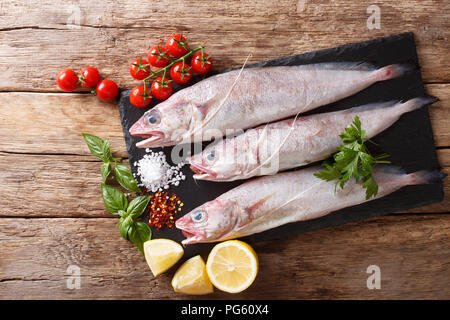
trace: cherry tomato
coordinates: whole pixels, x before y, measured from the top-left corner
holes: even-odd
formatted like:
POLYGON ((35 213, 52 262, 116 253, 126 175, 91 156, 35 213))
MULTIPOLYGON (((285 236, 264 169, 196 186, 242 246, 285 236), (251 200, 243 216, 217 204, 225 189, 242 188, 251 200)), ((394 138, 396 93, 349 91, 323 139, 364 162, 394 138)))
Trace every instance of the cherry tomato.
POLYGON ((83 87, 90 88, 95 87, 100 80, 100 74, 98 70, 96 68, 92 67, 84 67, 83 69, 82 67, 79 77, 79 79, 83 87))
POLYGON ((140 58, 136 58, 138 59, 133 60, 130 65, 129 68, 130 73, 133 78, 138 80, 142 80, 150 75, 150 65, 148 61, 144 59, 140 58))
POLYGON ((151 101, 152 98, 150 94, 150 90, 147 88, 145 88, 145 93, 144 90, 144 85, 140 85, 135 87, 131 90, 130 97, 130 102, 135 106, 139 108, 145 107, 149 105, 151 101))
POLYGON ((98 98, 104 101, 108 101, 112 100, 117 96, 118 92, 118 87, 117 85, 114 81, 107 79, 100 81, 97 86, 96 91, 98 98))
POLYGON ((59 88, 64 91, 69 91, 69 92, 74 90, 78 87, 79 83, 79 79, 78 76, 75 71, 74 71, 70 69, 63 69, 58 75, 56 81, 59 88))
POLYGON ((212 60, 207 53, 203 53, 203 59, 202 56, 202 52, 198 52, 193 55, 191 62, 191 64, 193 71, 197 73, 202 75, 207 73, 211 70, 212 66, 212 60))
POLYGON ((167 50, 165 47, 161 46, 153 46, 148 52, 148 60, 151 65, 156 67, 160 67, 161 68, 166 66, 169 62, 167 58, 167 50))
POLYGON ((172 93, 173 89, 171 81, 166 79, 163 81, 162 77, 158 77, 153 81, 151 90, 154 97, 160 100, 164 100, 168 98, 172 93))
POLYGON ((168 49, 168 54, 173 57, 180 57, 187 53, 187 47, 188 45, 185 37, 180 34, 175 34, 171 36, 167 39, 166 46, 167 51, 168 49))
POLYGON ((186 63, 185 62, 183 67, 183 62, 178 62, 172 66, 170 73, 171 78, 175 83, 180 84, 184 84, 188 82, 189 82, 192 77, 192 68, 186 63))

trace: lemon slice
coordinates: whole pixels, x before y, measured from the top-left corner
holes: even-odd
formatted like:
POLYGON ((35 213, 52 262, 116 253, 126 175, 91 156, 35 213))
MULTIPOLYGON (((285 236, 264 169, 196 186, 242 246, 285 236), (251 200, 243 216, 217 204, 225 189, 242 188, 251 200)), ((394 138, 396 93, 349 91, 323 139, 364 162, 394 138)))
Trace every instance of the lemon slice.
POLYGON ((214 286, 223 291, 231 293, 238 293, 248 288, 254 281, 258 272, 258 259, 254 250, 247 244, 241 241, 235 240, 229 240, 216 245, 208 256, 206 268, 209 277, 214 286))
POLYGON ((174 265, 183 255, 184 251, 180 244, 174 241, 167 239, 156 239, 147 241, 143 244, 143 246, 146 260, 154 276, 158 276, 160 274, 164 272, 174 265))
POLYGON ((213 287, 211 281, 210 281, 206 271, 206 267, 204 262, 200 255, 197 255, 183 263, 183 264, 176 272, 172 280, 172 285, 175 292, 179 292, 187 294, 197 295, 208 294, 213 292, 213 287))

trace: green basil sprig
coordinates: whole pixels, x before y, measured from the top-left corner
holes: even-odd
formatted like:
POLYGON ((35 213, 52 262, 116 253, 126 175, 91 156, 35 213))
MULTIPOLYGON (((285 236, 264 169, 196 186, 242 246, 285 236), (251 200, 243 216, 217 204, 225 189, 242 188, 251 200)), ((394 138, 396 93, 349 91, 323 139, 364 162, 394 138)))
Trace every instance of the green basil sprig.
POLYGON ((120 164, 116 164, 114 168, 114 174, 116 179, 122 187, 123 187, 128 190, 136 192, 140 192, 141 191, 132 175, 130 170, 127 166, 120 164))
POLYGON ((110 213, 119 215, 119 210, 126 211, 128 206, 128 201, 124 193, 117 189, 103 183, 101 185, 102 196, 104 204, 106 208, 110 213))
POLYGON ((92 134, 82 133, 82 135, 90 151, 94 156, 103 161, 103 164, 101 168, 101 173, 103 182, 105 183, 110 174, 114 171, 114 175, 117 181, 121 186, 130 191, 137 192, 141 192, 141 191, 132 175, 130 169, 126 166, 122 164, 117 164, 123 159, 112 157, 109 140, 104 140, 92 134), (111 163, 114 163, 114 169, 111 164, 111 163))
POLYGON ((144 256, 143 247, 143 243, 151 238, 151 229, 147 224, 134 220, 141 216, 150 201, 150 195, 141 196, 135 197, 129 204, 126 198, 125 194, 121 191, 105 184, 102 184, 102 195, 105 206, 110 213, 121 216, 118 222, 118 228, 121 235, 124 239, 129 240, 138 248, 144 256))
POLYGON ((143 243, 151 239, 151 229, 146 223, 134 220, 139 218, 145 210, 150 200, 150 195, 138 196, 129 202, 126 195, 120 190, 106 184, 108 178, 114 171, 114 176, 117 181, 124 189, 135 192, 141 192, 129 168, 122 164, 118 164, 122 159, 112 157, 109 141, 87 133, 83 133, 82 135, 91 153, 103 162, 101 169, 102 182, 101 187, 102 198, 106 209, 112 214, 120 216, 118 223, 118 228, 120 233, 123 238, 129 240, 138 248, 142 255, 144 255, 143 247, 143 243))
POLYGON ((107 163, 103 163, 101 167, 101 171, 102 179, 103 182, 107 182, 106 181, 112 170, 111 164, 109 162, 107 163))

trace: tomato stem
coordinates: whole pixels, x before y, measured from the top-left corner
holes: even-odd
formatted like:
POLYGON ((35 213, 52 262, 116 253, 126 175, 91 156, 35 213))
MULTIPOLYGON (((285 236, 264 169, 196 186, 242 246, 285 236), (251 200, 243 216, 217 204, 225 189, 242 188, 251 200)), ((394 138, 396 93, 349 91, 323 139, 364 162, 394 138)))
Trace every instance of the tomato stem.
POLYGON ((152 71, 152 72, 149 76, 144 79, 143 78, 144 85, 146 81, 149 80, 157 75, 162 72, 164 72, 164 74, 163 79, 164 79, 167 69, 168 69, 178 62, 183 61, 188 57, 194 53, 200 50, 203 52, 203 46, 199 46, 198 48, 192 49, 189 48, 189 52, 177 59, 172 61, 171 63, 164 67, 156 71, 152 71))

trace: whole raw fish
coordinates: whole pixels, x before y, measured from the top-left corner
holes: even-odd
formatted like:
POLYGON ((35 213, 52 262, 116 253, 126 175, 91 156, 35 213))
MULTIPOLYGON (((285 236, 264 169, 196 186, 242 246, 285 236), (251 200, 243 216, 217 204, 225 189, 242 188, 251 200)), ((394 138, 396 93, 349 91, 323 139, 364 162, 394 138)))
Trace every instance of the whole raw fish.
MULTIPOLYGON (((366 202, 365 192, 360 183, 356 183, 353 179, 346 184, 343 189, 338 188, 335 193, 335 187, 333 183, 318 179, 312 174, 324 168, 313 167, 295 171, 253 179, 223 194, 214 200, 200 206, 176 221, 176 228, 181 229, 186 239, 181 242, 185 244, 220 241, 249 235, 277 227, 288 223, 318 218, 340 209, 366 202)), ((405 174, 395 167, 389 166, 374 167, 373 176, 378 183, 379 189, 376 198, 380 198, 408 185, 426 184, 440 181, 445 176, 437 171, 420 171, 409 174, 405 174)))
POLYGON ((405 65, 390 65, 375 70, 366 64, 358 63, 324 63, 296 66, 284 66, 260 68, 248 68, 215 75, 177 92, 168 99, 145 113, 129 130, 131 135, 146 138, 135 145, 140 148, 168 146, 186 142, 208 141, 226 134, 226 130, 247 129, 261 124, 278 120, 334 102, 354 94, 377 82, 394 78, 403 74, 410 68, 405 65))
POLYGON ((218 143, 213 143, 202 152, 191 157, 189 161, 191 168, 195 173, 194 178, 202 180, 223 181, 230 181, 240 179, 246 179, 254 176, 274 174, 280 171, 304 165, 327 158, 342 144, 339 134, 352 123, 357 114, 362 124, 362 128, 366 131, 365 137, 369 139, 386 129, 398 120, 401 115, 437 101, 439 99, 432 97, 418 97, 405 102, 393 101, 370 104, 341 111, 319 114, 285 120, 251 129, 236 137, 222 140, 218 143))

